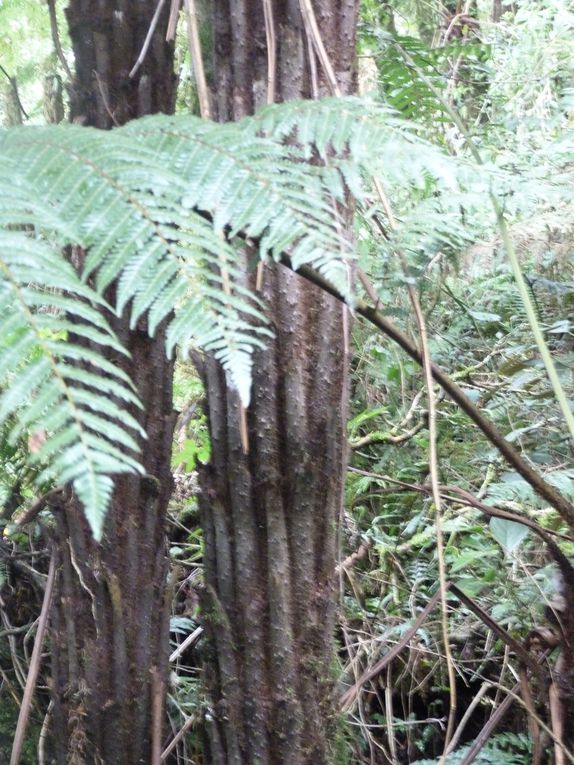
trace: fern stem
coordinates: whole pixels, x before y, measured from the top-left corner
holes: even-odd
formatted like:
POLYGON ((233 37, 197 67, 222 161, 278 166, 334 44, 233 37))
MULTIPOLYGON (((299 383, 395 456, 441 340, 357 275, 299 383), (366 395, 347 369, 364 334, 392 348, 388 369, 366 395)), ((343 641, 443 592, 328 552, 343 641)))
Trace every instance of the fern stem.
POLYGON ((574 416, 565 392, 559 378, 558 373, 538 320, 533 302, 521 269, 515 246, 511 238, 505 218, 496 197, 491 193, 490 198, 496 214, 499 231, 510 262, 513 273, 527 316, 535 341, 546 370, 548 377, 570 433, 570 437, 574 440, 574 416))

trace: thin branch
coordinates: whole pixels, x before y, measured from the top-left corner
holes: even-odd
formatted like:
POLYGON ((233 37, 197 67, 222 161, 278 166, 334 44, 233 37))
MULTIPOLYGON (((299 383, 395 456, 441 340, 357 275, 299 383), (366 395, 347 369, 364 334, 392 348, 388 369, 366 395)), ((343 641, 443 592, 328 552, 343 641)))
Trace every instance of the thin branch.
POLYGON ((4 67, 0 64, 0 70, 6 77, 11 84, 13 82, 12 78, 8 73, 4 67))
POLYGON ((145 39, 142 48, 138 57, 128 76, 131 80, 135 75, 143 63, 147 54, 152 39, 160 17, 161 11, 165 3, 165 0, 159 0, 153 16, 145 39))
MULTIPOLYGON (((263 4, 266 38, 267 60, 267 104, 272 104, 275 102, 276 90, 276 72, 277 66, 276 39, 273 12, 272 0, 263 0, 263 4)), ((265 264, 264 259, 257 264, 255 291, 261 292, 263 285, 263 279, 265 264)))
POLYGON ((565 760, 564 755, 565 749, 563 741, 564 735, 564 711, 562 702, 560 697, 560 693, 554 681, 550 687, 549 691, 550 703, 550 716, 554 737, 555 765, 565 765, 565 760))
MULTIPOLYGON (((357 275, 367 294, 369 298, 372 302, 377 310, 381 307, 381 302, 380 298, 375 291, 371 282, 367 276, 362 268, 358 267, 357 270, 357 275)), ((378 221, 378 217, 376 220, 378 221)))
POLYGON ((170 754, 192 725, 196 720, 195 715, 191 715, 185 722, 181 729, 177 733, 164 750, 161 755, 161 761, 162 763, 166 761, 170 754))
POLYGON ((179 14, 182 0, 171 0, 170 12, 166 34, 166 41, 169 42, 173 41, 175 38, 177 29, 177 25, 179 18, 179 14))
POLYGON ((94 69, 93 72, 104 106, 110 118, 116 127, 119 127, 119 123, 110 107, 107 95, 105 90, 100 76, 97 70, 94 69))
MULTIPOLYGON (((442 526, 442 510, 440 489, 437 424, 437 410, 432 369, 432 361, 429 348, 426 323, 418 297, 411 282, 406 284, 418 327, 421 347, 420 351, 428 404, 429 452, 429 463, 432 494, 435 512, 436 541, 439 576, 439 589, 441 596, 441 621, 442 633, 449 685, 449 711, 443 751, 440 760, 440 765, 444 765, 448 749, 454 730, 457 705, 456 680, 453 657, 451 653, 448 620, 447 585, 442 526)), ((380 181, 375 177, 373 181, 380 200, 383 205, 391 231, 396 231, 397 225, 392 208, 380 181)), ((403 252, 398 252, 404 276, 408 278, 408 265, 403 252)))
MULTIPOLYGON (((456 681, 454 663, 450 646, 450 640, 448 624, 448 615, 446 569, 444 553, 444 539, 442 529, 442 507, 440 490, 437 424, 436 401, 434 391, 434 385, 426 324, 418 298, 411 284, 407 284, 418 327, 421 345, 421 350, 429 413, 429 463, 432 495, 435 508, 435 518, 437 553, 439 576, 439 590, 441 594, 441 621, 443 641, 449 681, 449 712, 445 736, 443 753, 440 760, 441 765, 445 764, 449 744, 453 734, 455 725, 457 704, 456 681)), ((405 267, 405 277, 407 272, 405 267)))
POLYGON ((152 696, 151 713, 151 765, 160 765, 162 760, 161 753, 162 755, 161 741, 163 721, 163 702, 165 691, 165 684, 160 672, 156 666, 151 669, 151 692, 152 696))
POLYGON ((15 78, 11 77, 6 70, 1 64, 0 66, 0 71, 5 75, 9 82, 11 86, 17 100, 18 106, 23 116, 26 120, 29 119, 29 116, 25 110, 21 102, 19 95, 15 78))
POLYGON ((32 504, 16 521, 16 527, 20 528, 30 523, 35 520, 39 513, 55 499, 63 495, 63 490, 60 488, 54 488, 49 491, 32 504))
POLYGON ((383 657, 370 668, 367 669, 360 677, 341 697, 339 703, 341 709, 345 710, 349 708, 363 686, 382 672, 389 663, 405 648, 435 607, 439 601, 441 596, 440 591, 437 591, 429 601, 410 628, 405 633, 399 642, 392 647, 384 657, 383 657))
POLYGON ((310 0, 300 0, 299 3, 306 31, 314 46, 317 56, 320 61, 332 94, 338 97, 342 94, 338 84, 333 67, 323 43, 312 5, 310 0))
POLYGON ((526 648, 514 638, 471 598, 453 583, 449 583, 449 589, 458 599, 462 603, 470 610, 493 632, 498 636, 533 673, 541 682, 540 668, 536 661, 529 653, 526 648))
POLYGON ((271 0, 263 0, 267 53, 268 68, 267 73, 267 103, 272 105, 275 101, 276 79, 276 66, 277 62, 276 47, 276 40, 273 15, 273 6, 271 0))
MULTIPOLYGON (((493 687, 497 687, 508 695, 507 697, 498 708, 496 712, 484 727, 460 763, 460 765, 470 765, 484 746, 496 726, 514 701, 518 702, 520 706, 524 707, 527 712, 533 714, 518 693, 520 689, 520 683, 517 683, 512 690, 503 687, 498 684, 492 683, 493 687), (495 721, 493 725, 490 724, 495 721)), ((558 738, 554 732, 538 715, 534 715, 536 722, 549 736, 570 762, 574 764, 574 756, 558 738)))
POLYGON ((47 760, 45 751, 48 732, 50 724, 53 707, 54 705, 52 699, 48 706, 42 725, 38 739, 38 744, 37 748, 38 752, 38 765, 46 765, 47 760))
POLYGON ((190 646, 197 642, 201 636, 203 632, 203 627, 197 627, 191 634, 187 636, 183 642, 173 651, 169 658, 169 662, 171 663, 175 662, 178 657, 190 646))
POLYGON ((201 116, 205 119, 211 119, 211 110, 209 92, 207 85, 199 36, 198 17, 195 0, 184 0, 184 4, 186 13, 188 38, 188 42, 198 94, 201 116))
POLYGON ((314 101, 319 98, 319 85, 317 67, 317 60, 315 51, 313 45, 313 43, 306 28, 304 28, 305 33, 305 37, 309 67, 311 93, 311 97, 314 101))
POLYGON ((51 604, 55 575, 55 557, 52 553, 46 587, 35 640, 18 719, 10 760, 10 765, 19 765, 21 755, 34 692, 40 667, 43 642, 48 620, 48 616, 51 604))
MULTIPOLYGON (((528 711, 528 726, 532 742, 532 758, 531 765, 540 765, 542 752, 542 744, 540 732, 540 727, 537 722, 536 717, 535 706, 530 686, 525 668, 521 667, 519 671, 520 689, 524 702, 528 711)), ((549 689, 549 699, 551 705, 552 697, 552 685, 549 689)))
POLYGON ((476 708, 480 703, 487 691, 491 688, 491 684, 485 680, 480 688, 465 711, 452 737, 448 747, 447 754, 451 754, 456 747, 465 728, 472 716, 476 708))
POLYGON ((56 11, 55 0, 47 0, 50 22, 51 34, 54 47, 56 54, 69 81, 72 82, 74 78, 64 55, 60 40, 56 11))
MULTIPOLYGON (((382 672, 388 665, 408 644, 441 599, 441 590, 437 590, 412 625, 405 633, 401 640, 377 662, 363 673, 357 682, 346 691, 340 698, 340 708, 344 710, 348 709, 363 686, 382 672)), ((511 648, 524 664, 530 668, 534 675, 540 676, 540 667, 538 662, 530 655, 526 649, 469 597, 450 581, 445 581, 445 592, 451 591, 457 598, 461 602, 476 614, 481 621, 492 630, 511 648)))

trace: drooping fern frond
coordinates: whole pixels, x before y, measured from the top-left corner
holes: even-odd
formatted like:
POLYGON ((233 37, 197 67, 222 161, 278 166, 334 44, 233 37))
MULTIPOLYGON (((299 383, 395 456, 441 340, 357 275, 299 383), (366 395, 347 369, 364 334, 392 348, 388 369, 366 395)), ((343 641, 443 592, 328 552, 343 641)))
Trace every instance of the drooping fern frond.
MULTIPOLYGON (((416 134, 411 123, 407 123, 393 110, 381 103, 367 102, 363 98, 329 99, 319 102, 298 102, 295 106, 285 105, 263 109, 247 125, 248 129, 255 129, 281 140, 291 136, 311 154, 316 151, 326 164, 327 179, 335 178, 329 190, 333 195, 342 194, 340 186, 343 179, 368 216, 375 214, 386 222, 386 212, 382 207, 373 186, 373 177, 381 182, 398 217, 399 225, 382 243, 381 255, 388 255, 390 261, 399 250, 410 260, 410 254, 426 253, 429 258, 439 251, 460 250, 466 235, 461 224, 463 205, 473 206, 478 199, 482 211, 484 204, 479 193, 473 194, 473 200, 463 193, 463 184, 477 185, 477 169, 459 163, 416 134)), ((481 179, 481 190, 486 182, 481 179)))
MULTIPOLYGON (((316 101, 302 101, 263 108, 253 117, 240 124, 248 132, 259 132, 278 141, 287 139, 301 147, 310 159, 316 152, 326 164, 326 169, 333 168, 340 174, 353 194, 360 199, 365 195, 364 179, 376 175, 392 186, 399 184, 404 188, 409 187, 419 188, 431 177, 442 187, 456 187, 457 162, 435 146, 418 136, 412 124, 402 118, 400 114, 385 104, 364 98, 350 97, 344 99, 332 98, 316 101)), ((334 173, 327 173, 327 178, 335 181, 328 189, 334 196, 341 193, 334 173)))
POLYGON ((212 215, 213 226, 218 233, 226 232, 230 238, 241 231, 248 238, 257 239, 260 257, 272 256, 278 258, 287 250, 295 267, 303 263, 311 263, 347 293, 349 288, 346 269, 341 267, 341 260, 352 255, 348 240, 341 235, 339 215, 328 198, 320 169, 303 162, 306 157, 297 147, 288 147, 274 140, 244 132, 235 124, 214 125, 198 119, 173 117, 159 121, 153 117, 130 123, 123 131, 158 153, 158 160, 184 180, 185 192, 182 202, 185 209, 205 211, 212 215))
POLYGON ((262 317, 253 299, 248 300, 235 271, 236 253, 229 240, 239 231, 252 238, 257 237, 260 253, 278 255, 288 248, 295 263, 311 262, 340 287, 348 292, 347 271, 340 261, 352 255, 333 206, 329 204, 319 175, 314 176, 302 162, 295 162, 278 143, 255 137, 248 140, 230 126, 207 125, 195 118, 153 118, 104 135, 96 130, 49 128, 8 132, 0 146, 5 153, 16 156, 28 180, 46 194, 63 219, 78 232, 87 251, 83 277, 93 275, 100 291, 118 278, 117 307, 120 311, 130 300, 132 325, 148 310, 151 330, 177 306, 178 318, 168 331, 169 346, 194 341, 220 358, 246 404, 249 396, 251 350, 259 344, 258 335, 265 334, 262 317), (259 320, 259 326, 242 318, 243 313, 259 320), (232 292, 221 289, 226 278, 232 286, 232 292))
POLYGON ((15 166, 5 162, 0 170, 0 225, 10 220, 10 228, 3 228, 0 237, 0 368, 2 372, 2 391, 0 395, 0 425, 16 414, 17 423, 11 430, 10 439, 13 443, 25 432, 40 434, 42 444, 32 458, 43 467, 38 484, 55 477, 60 482, 70 482, 84 506, 94 533, 98 538, 113 486, 110 474, 141 470, 132 454, 140 449, 132 432, 143 434, 136 420, 123 410, 120 402, 138 404, 131 381, 103 356, 99 349, 109 348, 124 352, 99 309, 104 305, 104 300, 79 280, 74 270, 45 239, 50 238, 53 244, 65 241, 72 233, 59 223, 52 211, 19 177, 15 166))
POLYGON ((188 117, 150 117, 109 133, 75 126, 17 129, 0 132, 0 247, 5 316, 3 330, 6 375, 0 409, 2 417, 17 412, 19 423, 14 434, 43 427, 48 439, 36 457, 60 481, 72 481, 98 534, 111 487, 110 473, 138 469, 135 457, 137 424, 121 411, 120 401, 134 401, 129 382, 102 357, 102 348, 121 349, 99 311, 104 294, 112 294, 116 312, 128 311, 132 327, 144 316, 150 333, 167 320, 167 351, 193 344, 216 354, 245 404, 249 401, 252 354, 269 333, 261 306, 250 290, 245 268, 253 243, 260 257, 280 258, 287 251, 294 265, 312 264, 349 297, 348 260, 354 256, 337 210, 351 191, 362 200, 369 172, 382 171, 395 184, 399 179, 416 184, 423 177, 438 175, 448 185, 453 176, 451 165, 437 150, 420 140, 385 107, 368 107, 358 99, 283 105, 236 125, 215 125, 188 117), (79 264, 77 274, 61 253, 66 245, 76 245, 79 264))

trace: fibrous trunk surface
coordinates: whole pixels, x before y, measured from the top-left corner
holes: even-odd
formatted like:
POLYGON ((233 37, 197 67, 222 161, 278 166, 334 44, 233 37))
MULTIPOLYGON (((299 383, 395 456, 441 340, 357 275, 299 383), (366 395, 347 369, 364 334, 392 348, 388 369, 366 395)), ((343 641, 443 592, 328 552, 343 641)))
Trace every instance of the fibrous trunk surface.
MULTIPOLYGON (((227 385, 222 369, 210 359, 204 366, 213 459, 201 478, 203 490, 201 504, 205 538, 205 591, 203 617, 208 637, 204 674, 211 705, 206 723, 208 732, 206 762, 212 765, 322 765, 332 762, 335 721, 332 687, 333 668, 334 582, 338 519, 341 509, 345 460, 346 364, 346 324, 342 306, 280 265, 265 264, 262 291, 275 338, 256 356, 252 400, 246 414, 249 451, 242 443, 242 415, 236 394, 227 385)), ((213 19, 215 68, 214 101, 217 120, 241 119, 266 101, 268 82, 268 44, 262 0, 215 3, 213 19)), ((312 40, 306 33, 298 2, 269 2, 266 7, 276 46, 275 95, 278 101, 328 94, 312 40)), ((356 3, 352 0, 322 0, 312 3, 322 38, 342 92, 351 92, 354 82, 356 3)), ((253 253, 246 253, 245 263, 253 263, 253 253)))
MULTIPOLYGON (((142 443, 142 460, 147 476, 123 476, 117 482, 101 545, 94 542, 77 502, 64 503, 56 513, 55 552, 58 571, 51 626, 53 712, 50 728, 57 763, 123 765, 152 762, 152 731, 161 731, 161 702, 165 691, 168 662, 169 603, 166 596, 167 562, 165 550, 165 516, 171 488, 170 458, 173 423, 172 392, 172 364, 166 357, 161 330, 150 340, 143 325, 130 332, 127 317, 109 319, 132 358, 113 358, 135 381, 144 409, 131 411, 145 429, 149 439, 142 443)), ((71 0, 66 13, 75 56, 76 79, 72 90, 72 118, 79 123, 105 129, 151 112, 172 112, 174 100, 173 49, 164 40, 166 21, 164 13, 140 71, 131 80, 128 75, 141 49, 157 4, 155 0, 71 0)))

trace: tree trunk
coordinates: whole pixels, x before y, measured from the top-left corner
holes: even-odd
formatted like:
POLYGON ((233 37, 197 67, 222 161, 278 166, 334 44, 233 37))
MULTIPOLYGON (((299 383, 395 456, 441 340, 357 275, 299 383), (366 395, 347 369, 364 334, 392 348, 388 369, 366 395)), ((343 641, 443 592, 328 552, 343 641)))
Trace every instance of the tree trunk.
MULTIPOLYGON (((205 538, 205 584, 203 617, 208 639, 204 664, 210 710, 206 718, 207 740, 206 762, 214 765, 325 765, 334 761, 336 714, 333 699, 333 634, 335 610, 334 573, 345 464, 346 362, 346 327, 343 308, 326 295, 278 265, 265 264, 262 291, 276 338, 256 357, 252 401, 246 415, 249 451, 242 447, 242 415, 236 394, 228 388, 221 368, 210 358, 204 365, 213 459, 201 476, 203 492, 200 500, 205 538)), ((263 3, 247 0, 217 3, 214 16, 215 108, 219 120, 239 119, 265 101, 268 76, 263 3)), ((305 33, 298 2, 272 2, 276 45, 276 97, 279 101, 327 93, 321 69, 305 33)), ((342 91, 352 91, 355 79, 355 36, 357 9, 356 0, 320 0, 313 3, 322 38, 342 91)))
POLYGON ((22 124, 22 111, 18 91, 17 82, 15 78, 9 78, 9 80, 0 82, 0 114, 2 114, 2 126, 7 128, 22 124))
MULTIPOLYGON (((117 480, 101 545, 94 542, 77 502, 71 500, 56 510, 55 550, 58 573, 51 624, 53 709, 51 732, 57 763, 121 765, 156 762, 162 729, 162 710, 168 665, 169 603, 165 541, 165 516, 171 489, 170 454, 173 425, 172 390, 172 363, 166 359, 162 330, 151 340, 143 323, 130 332, 127 317, 110 319, 120 339, 131 354, 131 359, 110 356, 135 380, 144 409, 130 412, 139 419, 149 437, 142 445, 146 477, 123 476, 117 480)), ((72 0, 66 12, 76 61, 76 78, 71 92, 72 120, 105 129, 151 112, 172 112, 175 98, 172 47, 164 42, 167 10, 162 16, 143 64, 132 80, 128 75, 141 49, 157 4, 156 0, 72 0)))

